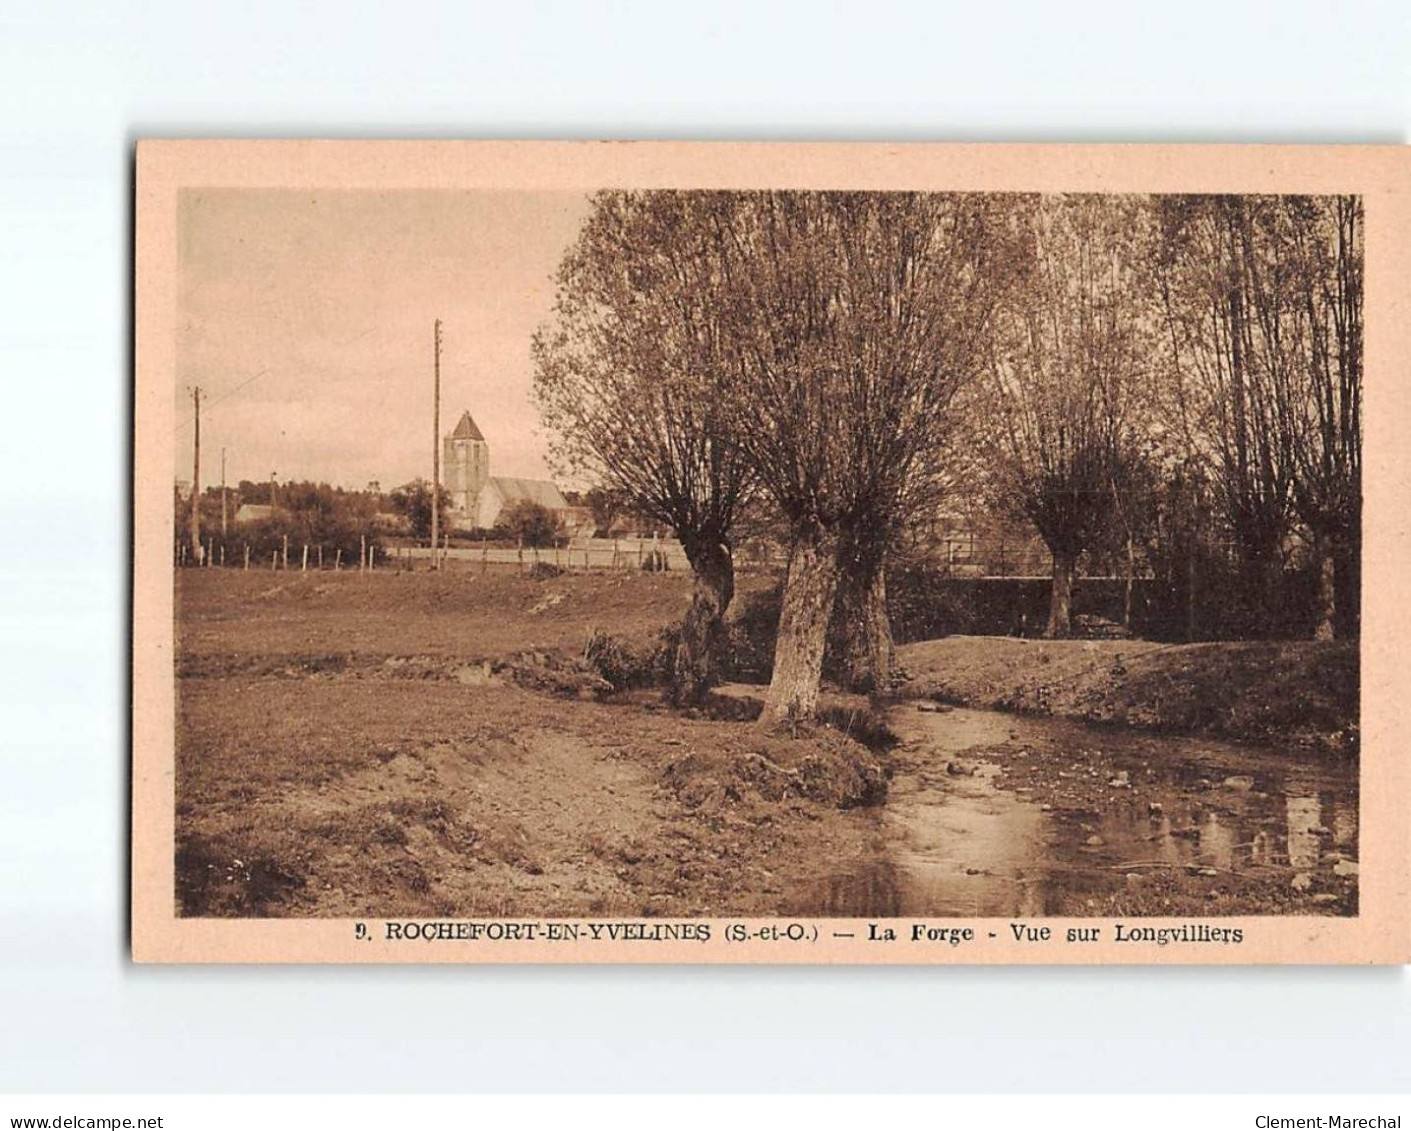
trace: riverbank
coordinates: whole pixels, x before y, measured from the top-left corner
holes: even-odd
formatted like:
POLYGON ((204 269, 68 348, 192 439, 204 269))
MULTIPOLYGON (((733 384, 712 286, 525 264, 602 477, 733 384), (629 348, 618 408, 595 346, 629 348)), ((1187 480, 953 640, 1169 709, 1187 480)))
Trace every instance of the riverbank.
POLYGON ((445 679, 372 679, 336 673, 306 677, 185 678, 179 681, 176 885, 181 914, 208 917, 526 916, 530 917, 772 915, 814 877, 819 859, 849 859, 872 850, 873 826, 848 811, 881 801, 887 791, 883 766, 863 745, 824 726, 802 738, 770 737, 745 721, 687 718, 665 710, 561 698, 493 677, 473 685, 445 679))
POLYGON ((176 893, 180 914, 207 917, 525 916, 529 917, 773 915, 816 875, 819 860, 854 858, 875 851, 876 824, 862 815, 885 796, 884 762, 840 728, 820 726, 796 738, 766 735, 749 723, 751 712, 723 709, 688 717, 666 709, 654 693, 604 702, 582 660, 585 642, 600 625, 643 640, 680 612, 690 591, 684 578, 646 573, 549 578, 378 573, 265 575, 191 570, 178 577, 176 893))
POLYGON ((956 636, 899 647, 898 660, 908 676, 904 696, 967 706, 1172 733, 1199 734, 1341 754, 1355 754, 1358 742, 1359 652, 1355 641, 1276 641, 1163 644, 1141 641, 1046 641, 991 637, 956 636))

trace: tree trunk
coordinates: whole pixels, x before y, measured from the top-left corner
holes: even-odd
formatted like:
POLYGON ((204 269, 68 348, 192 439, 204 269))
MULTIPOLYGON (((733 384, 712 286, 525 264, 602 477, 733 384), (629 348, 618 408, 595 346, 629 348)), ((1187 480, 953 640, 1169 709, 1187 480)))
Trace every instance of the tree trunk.
POLYGON ((1314 547, 1318 583, 1316 608, 1318 620, 1314 633, 1314 640, 1333 640, 1336 635, 1336 568, 1333 543, 1328 538, 1316 538, 1314 547))
POLYGON ((678 705, 698 705, 704 701, 710 689, 718 682, 720 657, 723 649, 725 633, 724 615, 733 597, 734 589, 733 561, 729 547, 717 542, 686 544, 687 555, 693 571, 693 591, 690 605, 681 623, 679 643, 675 654, 671 698, 678 705))
POLYGON ((890 687, 895 667, 895 647, 887 610, 885 564, 878 564, 857 574, 844 574, 838 581, 836 620, 841 631, 842 657, 847 683, 851 690, 861 693, 883 693, 890 687))
POLYGON ((1131 626, 1135 565, 1135 553, 1133 539, 1129 533, 1126 539, 1126 566, 1122 620, 1122 625, 1130 631, 1131 626))
POLYGON ((1049 616, 1044 636, 1051 639, 1068 638, 1072 633, 1071 614, 1072 593, 1076 568, 1076 554, 1068 552, 1054 552, 1053 557, 1053 576, 1049 616))
POLYGON ((1355 527, 1353 533, 1339 540, 1334 549, 1335 575, 1335 598, 1339 636, 1350 639, 1360 636, 1361 580, 1361 546, 1360 533, 1355 527))
POLYGON ((771 726, 785 720, 810 720, 816 713, 826 638, 837 585, 837 544, 825 531, 813 530, 799 536, 791 551, 777 635, 772 678, 760 722, 771 726))
POLYGON ((1193 534, 1186 546, 1186 642, 1193 643, 1197 638, 1197 616, 1199 591, 1198 586, 1198 544, 1193 534))
POLYGON ((1262 550, 1248 556, 1242 566, 1242 583, 1244 604, 1249 611, 1250 622, 1245 631, 1246 638, 1265 639, 1276 637, 1279 632, 1279 611, 1282 607, 1283 591, 1283 576, 1282 563, 1276 551, 1262 550))

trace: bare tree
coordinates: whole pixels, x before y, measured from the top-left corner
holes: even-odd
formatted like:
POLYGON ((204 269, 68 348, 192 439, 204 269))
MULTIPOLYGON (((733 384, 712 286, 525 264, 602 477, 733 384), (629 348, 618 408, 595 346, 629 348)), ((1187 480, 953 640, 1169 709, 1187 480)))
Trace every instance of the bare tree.
POLYGON ((1361 523, 1361 428, 1363 252, 1363 208, 1359 196, 1315 198, 1284 198, 1276 234, 1281 245, 1278 261, 1291 288, 1285 324, 1273 342, 1289 356, 1279 368, 1288 384, 1280 403, 1287 412, 1295 471, 1293 494, 1295 511, 1311 535, 1318 581, 1316 638, 1334 638, 1342 592, 1349 595, 1360 563, 1361 523))
POLYGON ((1027 213, 1032 255, 1024 281, 1013 290, 999 321, 992 366, 997 449, 1001 456, 1001 483, 1013 506, 1032 522, 1053 556, 1053 582, 1046 636, 1070 636, 1072 594, 1079 556, 1112 532, 1131 507, 1129 485, 1139 460, 1140 441, 1137 396, 1144 374, 1144 323, 1134 247, 1141 215, 1140 202, 1130 198, 1044 197, 1027 213))
POLYGON ((1280 198, 1251 196, 1159 197, 1155 205, 1160 224, 1156 271, 1172 368, 1173 400, 1188 451, 1204 465, 1219 507, 1240 554, 1245 599, 1253 606, 1255 631, 1268 630, 1283 570, 1285 541, 1292 525, 1296 460, 1287 400, 1293 379, 1280 339, 1286 322, 1288 276, 1268 238, 1281 206, 1280 198))
POLYGON ((673 527, 692 567, 695 582, 691 603, 682 624, 673 688, 677 701, 699 701, 714 682, 724 614, 734 595, 732 533, 737 511, 752 486, 749 466, 723 424, 722 390, 734 373, 733 359, 724 352, 721 321, 730 305, 721 293, 725 282, 716 235, 735 205, 730 194, 662 192, 604 192, 597 195, 581 235, 560 266, 553 321, 534 336, 535 390, 543 421, 557 436, 553 451, 562 466, 596 477, 632 509, 673 527))
POLYGON ((732 433, 788 525, 791 547, 765 722, 812 716, 816 709, 827 629, 841 570, 859 607, 860 650, 876 682, 884 681, 891 661, 883 576, 887 546, 909 506, 924 505, 923 480, 931 448, 944 437, 955 393, 978 372, 999 283, 1013 267, 1007 201, 996 197, 902 193, 775 193, 745 197, 719 233, 732 301, 729 325, 740 370, 730 403, 732 433))

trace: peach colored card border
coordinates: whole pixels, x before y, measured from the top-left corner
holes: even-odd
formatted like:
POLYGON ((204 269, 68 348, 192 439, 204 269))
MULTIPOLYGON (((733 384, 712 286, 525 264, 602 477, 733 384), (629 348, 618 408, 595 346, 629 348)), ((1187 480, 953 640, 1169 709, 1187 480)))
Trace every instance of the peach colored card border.
MULTIPOLYGON (((1407 505, 1411 478, 1411 413, 1406 376, 1411 350, 1411 148, 1353 146, 967 145, 950 144, 159 140, 138 144, 136 205, 133 675, 132 954, 140 962, 955 963, 1411 963, 1411 818, 1407 807, 1411 773, 1404 709, 1411 681, 1396 657, 1411 623, 1405 602, 1411 555, 1407 505), (777 925, 785 920, 711 920, 711 942, 385 942, 379 920, 368 921, 373 939, 358 940, 352 920, 204 920, 176 918, 174 904, 174 728, 172 515, 178 190, 184 187, 589 190, 602 187, 927 189, 931 190, 1362 193, 1366 204, 1365 506, 1362 664, 1361 913, 1356 918, 1270 917, 1201 920, 1244 932, 1240 946, 1123 944, 1111 941, 1111 920, 1040 920, 1061 940, 1066 926, 1104 926, 1105 942, 1016 944, 1005 920, 925 920, 975 928, 980 942, 962 947, 865 943, 866 920, 791 920, 820 933, 818 942, 724 941, 726 924, 777 925), (855 940, 834 940, 832 931, 855 932, 855 940)), ((1134 925, 1173 926, 1180 922, 1152 919, 1134 925)))

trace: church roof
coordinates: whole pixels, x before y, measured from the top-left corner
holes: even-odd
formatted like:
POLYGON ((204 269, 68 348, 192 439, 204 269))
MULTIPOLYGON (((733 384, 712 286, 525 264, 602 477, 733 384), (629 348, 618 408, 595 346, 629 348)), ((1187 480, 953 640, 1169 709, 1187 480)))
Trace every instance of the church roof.
POLYGON ((454 439, 484 441, 484 437, 468 411, 465 411, 455 429, 451 434, 450 438, 454 439))
POLYGON ((497 490, 506 505, 521 501, 528 501, 551 510, 563 510, 569 505, 555 484, 551 481, 543 480, 496 476, 488 478, 487 485, 497 490))

